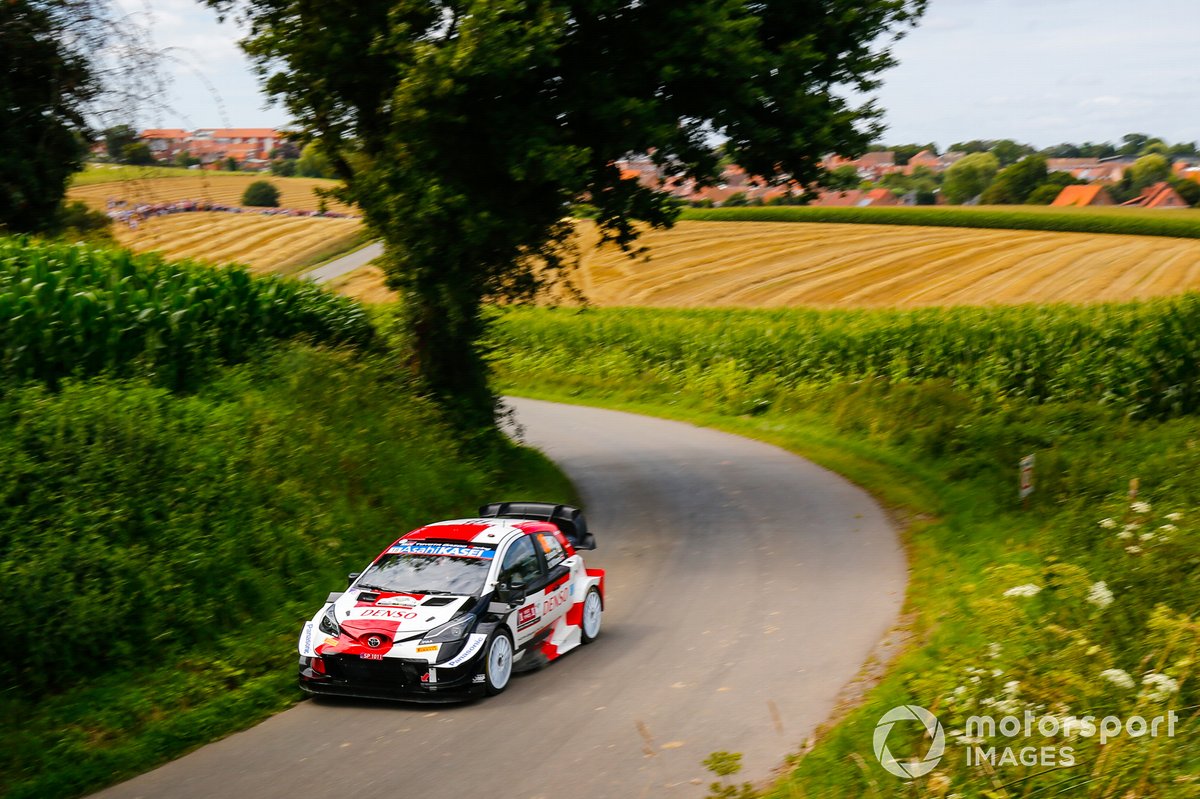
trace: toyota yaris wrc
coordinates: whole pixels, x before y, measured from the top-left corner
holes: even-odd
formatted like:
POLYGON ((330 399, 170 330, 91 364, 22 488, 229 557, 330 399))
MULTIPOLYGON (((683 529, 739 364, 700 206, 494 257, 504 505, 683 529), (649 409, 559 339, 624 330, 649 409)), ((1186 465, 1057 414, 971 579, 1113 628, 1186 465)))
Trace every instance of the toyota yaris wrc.
POLYGON ((595 549, 595 542, 579 509, 546 503, 512 502, 483 506, 478 518, 438 522, 412 531, 391 544, 361 574, 352 574, 348 590, 328 597, 326 605, 304 626, 299 643, 299 685, 311 694, 408 699, 445 700, 497 694, 505 689, 514 670, 532 669, 596 638, 600 631, 604 601, 604 571, 586 568, 579 550, 595 549))

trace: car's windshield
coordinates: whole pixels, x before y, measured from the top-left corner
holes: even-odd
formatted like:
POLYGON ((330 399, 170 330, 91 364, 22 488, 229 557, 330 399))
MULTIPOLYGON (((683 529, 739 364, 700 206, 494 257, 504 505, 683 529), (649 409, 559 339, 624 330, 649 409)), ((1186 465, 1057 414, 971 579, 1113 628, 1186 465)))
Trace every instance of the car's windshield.
POLYGON ((447 593, 466 595, 477 595, 481 593, 490 567, 495 555, 495 548, 483 545, 409 541, 402 541, 387 550, 382 557, 362 574, 355 585, 362 588, 418 594, 447 593))

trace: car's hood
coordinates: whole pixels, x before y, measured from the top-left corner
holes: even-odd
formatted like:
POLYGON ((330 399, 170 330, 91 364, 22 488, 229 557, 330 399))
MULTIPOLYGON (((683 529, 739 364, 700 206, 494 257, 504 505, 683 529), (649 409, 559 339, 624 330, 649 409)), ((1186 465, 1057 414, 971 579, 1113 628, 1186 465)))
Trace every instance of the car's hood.
POLYGON ((384 633, 391 640, 401 640, 426 632, 451 620, 473 601, 473 597, 456 595, 429 595, 350 589, 334 602, 336 620, 346 633, 356 638, 369 633, 384 633))

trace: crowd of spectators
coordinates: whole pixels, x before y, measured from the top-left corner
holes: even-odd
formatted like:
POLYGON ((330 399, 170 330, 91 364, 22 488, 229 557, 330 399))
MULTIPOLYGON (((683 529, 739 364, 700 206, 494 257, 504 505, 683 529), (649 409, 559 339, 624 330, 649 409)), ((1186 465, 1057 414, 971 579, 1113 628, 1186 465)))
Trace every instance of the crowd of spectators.
POLYGON ((140 222, 150 218, 181 213, 196 212, 219 212, 297 217, 346 218, 357 218, 352 214, 327 211, 292 209, 271 207, 267 208, 254 208, 216 203, 205 200, 184 200, 162 203, 132 205, 126 200, 111 198, 107 201, 107 214, 113 221, 125 224, 131 229, 136 230, 140 222))

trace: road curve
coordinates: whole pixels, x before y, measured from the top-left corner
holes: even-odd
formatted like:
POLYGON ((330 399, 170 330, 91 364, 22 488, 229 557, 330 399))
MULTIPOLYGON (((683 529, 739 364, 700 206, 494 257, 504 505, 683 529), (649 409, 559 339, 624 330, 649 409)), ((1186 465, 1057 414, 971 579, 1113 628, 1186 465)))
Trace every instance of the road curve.
POLYGON ((346 255, 328 262, 301 275, 302 279, 311 281, 319 284, 328 282, 340 276, 362 267, 384 253, 383 243, 374 241, 346 255))
POLYGON ((716 749, 743 752, 743 779, 762 780, 828 716, 838 693, 899 615, 907 569, 894 530, 869 495, 828 471, 770 445, 690 425, 610 411, 513 399, 526 441, 543 449, 566 470, 579 489, 600 547, 587 560, 608 569, 608 600, 601 639, 536 673, 516 677, 505 695, 461 707, 309 700, 264 722, 99 794, 105 797, 285 797, 344 794, 361 799, 404 796, 456 799, 473 794, 505 799, 703 797, 711 778, 700 762, 716 749))

